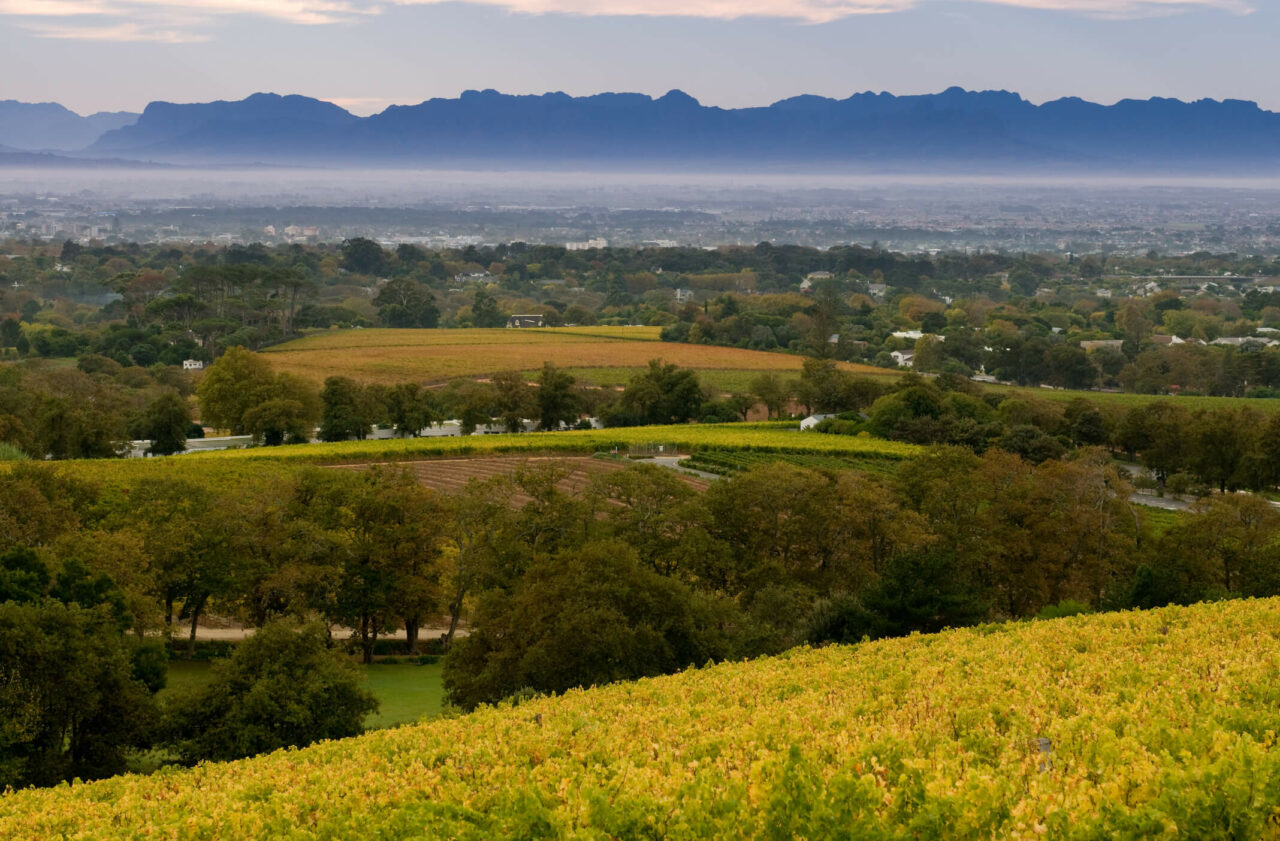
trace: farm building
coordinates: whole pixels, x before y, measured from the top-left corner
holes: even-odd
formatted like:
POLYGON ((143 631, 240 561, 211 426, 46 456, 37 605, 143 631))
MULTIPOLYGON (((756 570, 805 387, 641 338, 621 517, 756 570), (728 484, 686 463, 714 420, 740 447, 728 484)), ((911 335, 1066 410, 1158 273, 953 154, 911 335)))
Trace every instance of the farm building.
POLYGON ((507 328, 521 328, 544 327, 544 319, 542 315, 534 314, 526 314, 524 315, 513 315, 509 317, 507 324, 507 328))

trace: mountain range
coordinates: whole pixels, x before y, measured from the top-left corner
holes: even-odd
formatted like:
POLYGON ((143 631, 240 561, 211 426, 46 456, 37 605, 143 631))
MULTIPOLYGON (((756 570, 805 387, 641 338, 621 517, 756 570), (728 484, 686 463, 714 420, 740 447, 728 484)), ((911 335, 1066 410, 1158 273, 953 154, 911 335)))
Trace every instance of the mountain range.
POLYGON ((243 100, 192 104, 153 102, 139 115, 116 113, 80 117, 59 105, 0 102, 0 145, 26 151, 61 150, 79 159, 118 159, 175 164, 247 164, 389 166, 494 169, 575 169, 1002 173, 1030 171, 1111 173, 1252 174, 1280 172, 1280 115, 1243 101, 1124 100, 1107 106, 1069 97, 1037 105, 1012 92, 950 89, 938 94, 907 96, 865 92, 843 99, 799 95, 764 107, 729 109, 706 106, 678 90, 656 98, 640 94, 606 93, 576 98, 560 93, 515 97, 494 91, 468 91, 454 99, 433 99, 360 118, 331 103, 297 95, 255 94, 243 100))
POLYGON ((11 152, 15 150, 30 151, 73 151, 83 149, 98 140, 105 132, 135 123, 140 115, 127 112, 99 112, 86 117, 75 113, 57 103, 25 103, 4 99, 0 104, 0 150, 11 152))

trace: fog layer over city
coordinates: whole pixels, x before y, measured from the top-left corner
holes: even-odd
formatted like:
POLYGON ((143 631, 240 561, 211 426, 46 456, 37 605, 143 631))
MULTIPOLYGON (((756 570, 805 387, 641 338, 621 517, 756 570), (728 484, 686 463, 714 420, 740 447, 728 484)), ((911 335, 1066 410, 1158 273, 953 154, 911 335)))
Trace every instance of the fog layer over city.
POLYGON ((963 249, 1137 253, 1154 249, 1175 254, 1205 250, 1272 254, 1280 247, 1280 180, 1124 178, 1120 179, 863 176, 631 174, 248 168, 100 167, 89 169, 5 169, 0 184, 0 235, 44 239, 222 242, 340 241, 352 236, 444 246, 520 241, 557 244, 605 241, 610 245, 733 245, 767 241, 827 247, 855 243, 908 251, 963 249))

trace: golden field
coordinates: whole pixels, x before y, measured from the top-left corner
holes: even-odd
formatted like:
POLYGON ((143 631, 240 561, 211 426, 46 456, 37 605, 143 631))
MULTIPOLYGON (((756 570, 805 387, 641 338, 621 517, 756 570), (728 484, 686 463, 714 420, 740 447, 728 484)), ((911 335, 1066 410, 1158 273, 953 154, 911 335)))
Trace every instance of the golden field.
POLYGON ((496 839, 500 838, 843 839, 1260 839, 1280 837, 1280 753, 1275 740, 1280 702, 1280 600, 1271 599, 1009 624, 812 650, 582 691, 231 763, 0 796, 0 839, 496 839))
MULTIPOLYGON (((586 328, 486 329, 355 329, 317 333, 262 351, 275 370, 303 376, 318 383, 332 375, 345 375, 366 383, 392 384, 402 382, 438 383, 457 377, 482 377, 506 370, 535 371, 546 361, 564 368, 600 370, 599 379, 584 371, 583 380, 612 385, 611 369, 640 369, 656 358, 685 367, 710 372, 760 372, 799 373, 804 358, 796 355, 716 346, 658 342, 659 327, 590 327, 586 328)), ((844 369, 878 375, 897 375, 884 369, 843 363, 844 369)))

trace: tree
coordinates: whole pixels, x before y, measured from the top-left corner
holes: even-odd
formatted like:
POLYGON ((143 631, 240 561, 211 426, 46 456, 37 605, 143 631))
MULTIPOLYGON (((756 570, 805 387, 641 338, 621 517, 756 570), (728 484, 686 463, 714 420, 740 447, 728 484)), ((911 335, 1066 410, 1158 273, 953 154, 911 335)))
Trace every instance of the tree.
POLYGON ((475 327, 490 328, 506 326, 507 316, 499 310, 497 302, 489 292, 483 288, 477 290, 474 297, 472 307, 472 322, 475 327))
POLYGON ((273 397, 271 392, 276 381, 275 376, 266 360, 242 347, 232 347, 204 372, 197 389, 202 421, 209 426, 229 430, 234 434, 245 434, 244 415, 251 408, 273 397))
POLYGON ((512 433, 524 431, 524 420, 534 412, 535 400, 530 388, 521 372, 507 371, 493 375, 492 381, 495 397, 494 408, 496 416, 502 423, 506 431, 512 433))
POLYGON ((424 429, 443 420, 435 395, 430 389, 424 389, 416 383, 402 383, 392 387, 387 394, 387 418, 393 425, 394 429, 398 435, 410 435, 415 437, 424 429))
POLYGON ((318 437, 323 441, 341 441, 353 438, 364 440, 371 430, 372 425, 362 387, 349 377, 331 376, 326 379, 320 396, 323 407, 318 437))
POLYGON ((22 336, 21 326, 18 320, 10 316, 0 322, 0 350, 6 350, 9 348, 17 348, 19 340, 22 336))
POLYGON ((302 747, 324 739, 345 738, 363 733, 365 717, 379 707, 376 698, 361 686, 360 672, 329 644, 325 629, 317 623, 297 629, 281 622, 266 625, 239 645, 227 662, 214 664, 209 684, 182 692, 171 703, 164 742, 187 764, 208 760, 232 760, 287 747, 302 747))
POLYGON ((303 443, 307 441, 314 426, 314 418, 301 401, 288 399, 276 399, 263 402, 248 410, 242 417, 243 431, 268 447, 287 443, 303 443))
POLYGON ((573 390, 576 381, 573 375, 559 369, 551 362, 545 362, 538 378, 537 403, 539 415, 539 428, 543 430, 555 430, 573 423, 578 417, 580 402, 573 390))
POLYGON ((393 279, 383 286, 373 300, 373 304, 379 308, 379 318, 384 325, 391 327, 432 328, 437 327, 440 313, 433 296, 426 287, 411 278, 403 277, 393 279))
POLYGON ((696 372, 656 359, 650 361, 648 369, 643 373, 633 377, 619 399, 617 410, 605 418, 606 423, 613 425, 686 423, 699 415, 704 399, 696 372))
POLYGON ((493 590, 482 599, 473 633, 455 643, 443 665, 449 701, 467 709, 494 702, 522 690, 559 693, 578 687, 669 673, 685 666, 733 656, 736 643, 725 629, 734 627, 735 608, 726 601, 703 596, 641 565, 633 549, 621 543, 590 543, 537 563, 524 574, 510 594, 493 590))
POLYGON ((791 387, 776 374, 772 373, 764 373, 752 379, 750 387, 752 392, 766 408, 769 418, 780 418, 788 403, 791 398, 791 387))
POLYGON ((344 241, 341 246, 341 250, 345 267, 356 274, 369 275, 380 275, 386 272, 387 264, 387 255, 381 246, 375 241, 362 237, 354 237, 344 241))
POLYGON ((439 613, 442 599, 440 550, 444 540, 445 510, 436 495, 420 485, 408 471, 372 470, 344 489, 337 501, 337 519, 333 529, 341 536, 335 547, 337 579, 333 600, 325 610, 327 617, 356 630, 365 663, 372 662, 373 647, 380 633, 394 618, 404 622, 411 646, 416 646, 418 630, 429 615, 439 613))
POLYGON ((107 608, 89 608, 48 600, 37 603, 0 602, 0 673, 6 677, 0 685, 0 786, 50 785, 74 778, 97 779, 125 771, 127 750, 146 746, 157 713, 148 687, 135 677, 134 663, 115 618, 107 608))
POLYGON ((1098 372, 1084 350, 1077 345, 1059 344, 1051 347, 1045 352, 1044 362, 1048 372, 1047 380, 1049 384, 1067 389, 1086 389, 1096 382, 1098 372))
POLYGON ((131 490, 127 509, 117 512, 115 526, 132 530, 140 540, 141 563, 149 579, 152 593, 161 607, 166 628, 171 628, 177 619, 188 622, 188 657, 193 657, 199 620, 211 603, 223 598, 231 599, 241 591, 246 556, 240 544, 243 539, 242 514, 234 503, 206 487, 187 481, 167 479, 152 479, 140 483, 131 490))
POLYGON ((73 778, 96 779, 124 771, 127 749, 146 746, 157 715, 152 695, 164 684, 164 665, 147 675, 154 647, 128 643, 123 633, 130 623, 122 592, 108 576, 92 573, 76 560, 68 560, 55 576, 30 549, 17 548, 0 555, 0 715, 0 786, 50 785, 73 778))
POLYGON ((151 442, 147 452, 153 455, 167 455, 183 452, 186 447, 187 431, 191 424, 191 414, 187 402, 175 391, 169 390, 154 399, 146 408, 135 426, 134 434, 151 442))

